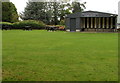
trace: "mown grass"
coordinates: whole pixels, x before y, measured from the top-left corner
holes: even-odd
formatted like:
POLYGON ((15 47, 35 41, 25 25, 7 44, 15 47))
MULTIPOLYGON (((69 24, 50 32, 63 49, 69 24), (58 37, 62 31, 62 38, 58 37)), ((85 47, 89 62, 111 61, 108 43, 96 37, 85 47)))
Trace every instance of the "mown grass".
POLYGON ((3 31, 3 57, 3 81, 117 81, 118 79, 118 53, 117 55, 118 49, 118 43, 117 45, 118 38, 117 33, 89 33, 59 32, 51 32, 35 30, 31 31, 13 30, 9 31, 3 31))

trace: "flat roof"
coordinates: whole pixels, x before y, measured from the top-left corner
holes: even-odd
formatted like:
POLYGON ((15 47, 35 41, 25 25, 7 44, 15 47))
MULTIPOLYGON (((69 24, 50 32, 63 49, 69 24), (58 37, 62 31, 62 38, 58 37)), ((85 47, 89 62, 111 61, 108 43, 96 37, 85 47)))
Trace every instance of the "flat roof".
POLYGON ((84 17, 115 17, 119 15, 115 14, 103 12, 93 11, 82 11, 84 12, 79 12, 71 14, 70 14, 66 17, 71 18, 84 17))

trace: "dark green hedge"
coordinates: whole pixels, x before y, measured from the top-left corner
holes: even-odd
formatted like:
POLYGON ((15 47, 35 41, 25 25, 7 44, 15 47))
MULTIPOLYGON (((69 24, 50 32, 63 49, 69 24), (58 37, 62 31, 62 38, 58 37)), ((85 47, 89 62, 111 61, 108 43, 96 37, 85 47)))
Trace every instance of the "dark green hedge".
POLYGON ((13 24, 8 22, 0 22, 0 26, 2 26, 2 29, 12 29, 13 28, 13 24))
POLYGON ((117 31, 120 32, 120 28, 118 28, 117 31))
POLYGON ((14 23, 13 24, 14 29, 22 29, 27 26, 29 26, 33 29, 44 29, 46 25, 41 21, 29 20, 25 20, 23 21, 22 21, 14 23))
POLYGON ((6 22, 0 22, 0 24, 5 25, 12 25, 12 23, 6 22))

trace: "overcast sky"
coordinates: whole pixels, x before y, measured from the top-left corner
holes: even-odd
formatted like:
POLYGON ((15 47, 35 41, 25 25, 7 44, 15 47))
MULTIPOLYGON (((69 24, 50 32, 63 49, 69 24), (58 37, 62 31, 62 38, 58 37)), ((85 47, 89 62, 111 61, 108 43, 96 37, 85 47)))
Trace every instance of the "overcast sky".
MULTIPOLYGON (((81 2, 87 2, 86 5, 86 10, 85 8, 86 12, 88 10, 96 11, 105 12, 111 13, 118 14, 118 3, 120 0, 81 0, 81 2)), ((17 9, 18 13, 24 11, 25 5, 26 7, 26 2, 28 2, 28 0, 9 0, 14 3, 17 9)))

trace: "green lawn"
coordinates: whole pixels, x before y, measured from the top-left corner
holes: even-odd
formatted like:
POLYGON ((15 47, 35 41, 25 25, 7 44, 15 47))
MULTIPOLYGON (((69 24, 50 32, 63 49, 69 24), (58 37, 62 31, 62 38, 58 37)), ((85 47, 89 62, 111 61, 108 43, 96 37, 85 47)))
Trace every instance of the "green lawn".
POLYGON ((73 81, 117 81, 118 79, 118 53, 117 55, 118 49, 118 43, 117 45, 118 39, 118 34, 116 33, 90 33, 70 32, 59 32, 61 31, 54 32, 50 32, 37 30, 29 31, 16 30, 13 30, 9 31, 3 31, 3 61, 3 80, 5 81, 9 80, 10 81, 16 81, 20 80, 25 81, 73 81))

